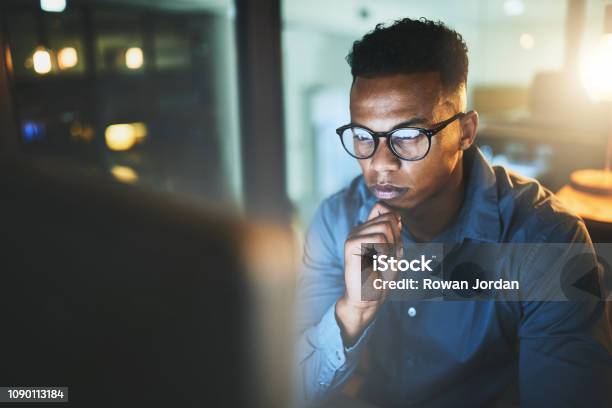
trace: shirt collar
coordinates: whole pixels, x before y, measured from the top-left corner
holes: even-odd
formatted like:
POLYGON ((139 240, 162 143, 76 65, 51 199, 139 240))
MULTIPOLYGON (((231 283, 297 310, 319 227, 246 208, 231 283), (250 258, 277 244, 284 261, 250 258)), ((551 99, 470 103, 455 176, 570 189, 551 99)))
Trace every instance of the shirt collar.
POLYGON ((461 242, 466 238, 474 240, 489 242, 499 242, 501 228, 496 177, 493 169, 476 146, 472 146, 464 153, 465 167, 467 177, 466 192, 463 205, 457 221, 458 229, 458 238, 461 242))
MULTIPOLYGON (((485 242, 498 242, 501 230, 497 189, 495 173, 480 151, 476 146, 471 146, 464 154, 465 175, 467 180, 464 202, 456 222, 448 229, 454 229, 454 236, 457 242, 461 242, 466 239, 485 242)), ((362 178, 360 187, 364 204, 359 208, 358 219, 359 223, 365 222, 370 211, 377 200, 367 188, 365 182, 362 178)), ((447 230, 439 235, 447 237, 447 233, 452 231, 447 230)))

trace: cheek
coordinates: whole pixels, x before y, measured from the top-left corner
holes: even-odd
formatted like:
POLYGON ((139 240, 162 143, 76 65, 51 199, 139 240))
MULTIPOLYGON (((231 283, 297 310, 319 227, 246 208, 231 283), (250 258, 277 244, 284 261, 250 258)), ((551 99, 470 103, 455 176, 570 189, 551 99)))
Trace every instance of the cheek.
POLYGON ((445 173, 449 173, 453 171, 459 155, 459 150, 458 146, 459 144, 458 139, 449 136, 432 140, 432 146, 429 154, 432 160, 436 162, 438 170, 437 174, 445 173))
POLYGON ((427 158, 414 162, 406 162, 402 163, 402 167, 400 170, 403 179, 409 181, 410 186, 417 191, 423 186, 430 184, 430 180, 432 177, 432 170, 435 166, 427 158))
POLYGON ((454 132, 450 131, 446 132, 442 132, 432 138, 432 144, 430 154, 433 153, 441 160, 450 160, 457 155, 460 145, 460 135, 454 132))
POLYGON ((365 159, 367 160, 357 160, 357 162, 359 165, 364 176, 367 176, 368 171, 370 162, 371 160, 369 159, 365 159))
POLYGON ((375 172, 371 170, 370 164, 371 160, 369 159, 365 159, 367 160, 357 160, 358 163, 360 167, 365 180, 368 185, 375 181, 376 179, 376 174, 375 172))
POLYGON ((432 143, 430 151, 423 160, 415 162, 404 162, 401 171, 412 183, 417 190, 427 190, 431 188, 435 189, 438 184, 445 181, 453 171, 457 162, 458 155, 457 150, 448 145, 437 145, 432 143))

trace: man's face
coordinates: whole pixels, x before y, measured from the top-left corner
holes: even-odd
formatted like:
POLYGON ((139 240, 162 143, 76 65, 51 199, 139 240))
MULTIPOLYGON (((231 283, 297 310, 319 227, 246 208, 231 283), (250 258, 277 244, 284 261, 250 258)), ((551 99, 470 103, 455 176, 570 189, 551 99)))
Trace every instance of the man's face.
MULTIPOLYGON (((417 73, 413 74, 396 74, 371 78, 357 77, 352 86, 350 98, 350 110, 352 122, 378 132, 387 131, 404 122, 411 121, 410 126, 429 128, 457 113, 462 104, 462 89, 451 95, 444 92, 437 73, 417 73)), ((431 139, 431 148, 426 157, 418 161, 407 161, 399 159, 390 150, 387 139, 381 139, 374 156, 368 159, 358 160, 368 186, 374 195, 391 206, 402 209, 414 208, 443 189, 450 183, 456 182, 457 167, 461 165, 461 151, 460 147, 461 127, 458 119, 449 125, 431 139)))

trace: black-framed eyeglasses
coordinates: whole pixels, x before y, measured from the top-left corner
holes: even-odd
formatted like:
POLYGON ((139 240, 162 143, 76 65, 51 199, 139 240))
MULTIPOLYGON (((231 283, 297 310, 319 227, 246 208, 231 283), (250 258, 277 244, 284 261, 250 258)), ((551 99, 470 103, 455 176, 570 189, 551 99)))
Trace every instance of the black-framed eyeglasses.
POLYGON ((431 145, 431 138, 441 131, 452 122, 464 116, 466 112, 459 112, 448 119, 434 125, 431 129, 427 129, 418 127, 397 127, 388 132, 375 132, 365 127, 351 124, 340 127, 336 131, 344 148, 348 154, 357 159, 367 159, 373 156, 380 142, 380 138, 387 138, 391 150, 395 156, 402 160, 411 161, 415 161, 423 159, 429 152, 431 145))

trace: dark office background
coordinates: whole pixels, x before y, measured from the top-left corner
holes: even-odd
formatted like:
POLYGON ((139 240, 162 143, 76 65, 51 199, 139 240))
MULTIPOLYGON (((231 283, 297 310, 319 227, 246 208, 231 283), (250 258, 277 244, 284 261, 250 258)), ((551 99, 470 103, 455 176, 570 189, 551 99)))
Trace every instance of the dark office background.
POLYGON ((238 212, 258 214, 287 221, 292 214, 303 228, 321 199, 345 185, 358 171, 357 164, 345 155, 334 136, 333 129, 346 121, 350 76, 344 58, 352 42, 379 22, 407 16, 441 19, 464 35, 470 49, 471 66, 467 103, 482 114, 478 143, 491 161, 537 179, 556 192, 565 185, 572 170, 603 166, 609 123, 607 106, 591 101, 580 80, 580 64, 604 31, 605 0, 532 1, 508 0, 455 2, 444 0, 429 3, 391 0, 372 2, 345 0, 336 2, 264 1, 200 0, 155 1, 71 0, 4 0, 0 3, 3 58, 3 145, 8 153, 69 164, 80 173, 100 173, 113 180, 238 212), (44 11, 47 4, 65 6, 61 11, 44 11), (316 12, 323 7, 330 13, 316 12))
MULTIPOLYGON (((467 108, 479 110, 481 121, 477 143, 492 163, 505 165, 521 174, 536 178, 555 192, 568 187, 573 170, 604 167, 607 143, 612 129, 610 101, 599 101, 591 94, 608 79, 585 75, 583 63, 598 45, 612 44, 612 10, 609 0, 381 0, 377 1, 345 0, 0 0, 0 160, 22 169, 14 174, 58 173, 26 183, 10 175, 3 181, 5 201, 0 213, 17 234, 4 236, 11 248, 44 248, 47 253, 71 255, 64 243, 87 246, 78 234, 79 228, 101 245, 84 252, 102 260, 98 270, 113 260, 103 249, 115 248, 135 265, 142 256, 152 265, 198 254, 198 242, 217 242, 210 234, 230 230, 231 220, 267 221, 295 227, 295 235, 266 224, 241 233, 240 242, 225 242, 244 251, 259 294, 262 320, 251 320, 267 350, 259 356, 270 397, 286 386, 282 335, 294 276, 293 251, 317 204, 358 175, 358 166, 340 147, 333 129, 347 122, 350 74, 345 57, 353 41, 380 23, 404 17, 426 17, 443 21, 463 34, 471 52, 467 108), (139 213, 140 205, 166 203, 165 199, 198 210, 177 225, 156 212, 139 213), (42 188, 35 194, 22 194, 25 188, 36 189, 59 178, 64 188, 42 188), (58 240, 41 224, 46 218, 58 231, 58 240), (72 229, 62 230, 60 219, 66 219, 72 229), (119 193, 104 193, 109 186, 119 187, 119 193), (98 237, 95 228, 102 228, 107 235, 98 237), (138 245, 131 251, 132 236, 138 245), (114 229, 121 238, 112 240, 114 229)), ((594 200, 605 221, 604 235, 612 241, 612 204, 608 186, 594 200)), ((106 279, 121 278, 128 262, 106 279)), ((201 254, 221 253, 212 246, 201 254)), ((147 279, 147 274, 133 275, 132 279, 147 279)), ((197 286, 190 293, 197 299, 197 286)), ((181 264, 189 271, 190 261, 181 264)))

